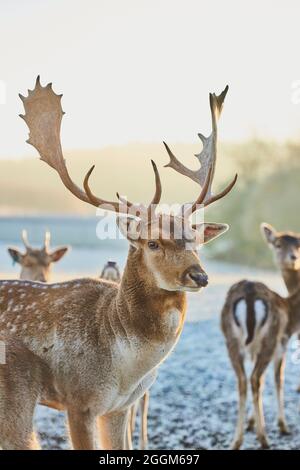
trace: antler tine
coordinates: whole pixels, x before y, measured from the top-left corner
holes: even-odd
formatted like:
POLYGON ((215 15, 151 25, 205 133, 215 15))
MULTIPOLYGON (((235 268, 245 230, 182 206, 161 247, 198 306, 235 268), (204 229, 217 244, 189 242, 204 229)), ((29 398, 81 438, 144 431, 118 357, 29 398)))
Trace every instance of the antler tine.
POLYGON ((224 197, 232 190, 236 183, 238 176, 236 173, 232 181, 226 187, 226 188, 219 193, 205 200, 205 199, 211 180, 213 168, 212 170, 212 166, 209 170, 205 183, 199 196, 197 200, 189 207, 184 211, 183 210, 184 217, 188 217, 197 210, 197 206, 203 204, 203 207, 206 207, 216 201, 224 197))
POLYGON ((44 246, 43 248, 46 252, 49 249, 50 245, 51 238, 51 234, 49 230, 46 230, 44 240, 44 246))
MULTIPOLYGON (((91 204, 95 205, 97 207, 101 206, 104 209, 109 209, 114 208, 115 212, 122 213, 128 213, 128 209, 134 205, 121 196, 117 191, 118 202, 107 201, 94 195, 90 188, 89 184, 89 180, 92 173, 95 167, 95 165, 89 169, 86 175, 83 183, 84 189, 89 200, 91 204)), ((160 201, 162 192, 162 188, 159 173, 155 162, 151 160, 151 161, 155 176, 155 182, 156 186, 155 193, 152 200, 147 209, 147 213, 151 213, 151 205, 157 205, 160 201)))
POLYGON ((109 201, 102 199, 94 195, 90 188, 89 184, 89 180, 92 173, 96 165, 93 165, 87 173, 84 179, 83 184, 86 196, 89 202, 93 205, 97 207, 108 210, 112 210, 118 213, 127 213, 131 204, 124 200, 119 201, 122 203, 117 202, 109 201))
MULTIPOLYGON (((228 90, 228 86, 226 86, 219 96, 214 93, 210 93, 209 97, 212 123, 212 131, 210 137, 205 137, 204 135, 199 133, 198 135, 204 147, 200 153, 195 155, 198 159, 200 164, 200 168, 194 171, 182 164, 174 155, 166 143, 164 144, 170 158, 170 162, 164 166, 173 168, 176 171, 188 177, 200 185, 202 188, 206 186, 208 173, 210 172, 209 184, 203 202, 211 197, 211 187, 213 182, 217 156, 217 123, 222 111, 224 101, 228 90)), ((199 204, 199 198, 203 196, 202 191, 199 197, 193 206, 199 204)))
POLYGON ((27 231, 24 228, 21 233, 21 238, 24 245, 26 249, 30 249, 30 244, 29 244, 27 231))
POLYGON ((179 173, 191 179, 197 183, 200 184, 199 182, 198 171, 194 171, 190 169, 180 162, 174 154, 169 147, 166 142, 162 141, 165 147, 170 158, 170 162, 163 167, 167 168, 168 167, 173 169, 179 173))
POLYGON ((149 206, 150 211, 151 210, 151 206, 159 204, 161 198, 162 192, 162 187, 159 173, 156 165, 154 161, 152 159, 151 162, 152 166, 155 176, 155 187, 156 185, 155 193, 151 202, 149 206))
POLYGON ((224 190, 217 194, 212 196, 207 200, 204 203, 204 207, 206 207, 216 201, 222 198, 228 194, 232 189, 235 186, 238 176, 236 173, 235 176, 232 181, 224 190))
POLYGON ((199 196, 195 202, 184 211, 183 210, 184 217, 189 217, 196 210, 198 205, 202 204, 205 199, 210 184, 213 170, 212 165, 209 170, 203 187, 199 196))

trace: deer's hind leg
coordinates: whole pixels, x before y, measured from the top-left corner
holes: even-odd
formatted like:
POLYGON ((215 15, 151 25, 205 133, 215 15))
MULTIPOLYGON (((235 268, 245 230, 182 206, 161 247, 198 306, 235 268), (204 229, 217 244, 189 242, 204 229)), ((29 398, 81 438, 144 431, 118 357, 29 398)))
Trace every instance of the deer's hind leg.
POLYGON ((263 408, 262 394, 264 375, 266 369, 272 359, 273 353, 276 346, 276 342, 270 344, 271 342, 270 338, 268 338, 268 345, 266 340, 262 346, 261 352, 257 356, 252 374, 251 375, 251 382, 256 428, 257 438, 261 444, 262 448, 268 448, 269 446, 265 428, 265 424, 263 408))
POLYGON ((282 434, 289 434, 289 430, 287 426, 285 418, 284 401, 284 376, 286 349, 287 340, 283 339, 280 345, 278 345, 275 353, 274 362, 274 374, 276 389, 278 405, 278 423, 279 429, 282 434))
POLYGON ((246 413, 247 387, 247 379, 244 367, 244 357, 240 349, 240 345, 236 339, 227 344, 228 351, 229 355, 232 365, 237 377, 238 382, 239 402, 238 417, 237 421, 235 435, 231 447, 234 450, 238 450, 241 446, 243 442, 244 428, 246 413))
POLYGON ((0 447, 5 450, 32 450, 40 448, 38 441, 33 430, 33 416, 40 392, 41 385, 40 364, 30 352, 20 343, 16 341, 12 341, 7 344, 7 362, 0 365, 0 447))
POLYGON ((24 384, 14 382, 15 388, 13 389, 8 388, 4 389, 2 380, 3 378, 0 372, 0 447, 5 450, 35 450, 40 448, 38 441, 33 430, 33 417, 37 399, 37 394, 35 395, 33 391, 24 384))

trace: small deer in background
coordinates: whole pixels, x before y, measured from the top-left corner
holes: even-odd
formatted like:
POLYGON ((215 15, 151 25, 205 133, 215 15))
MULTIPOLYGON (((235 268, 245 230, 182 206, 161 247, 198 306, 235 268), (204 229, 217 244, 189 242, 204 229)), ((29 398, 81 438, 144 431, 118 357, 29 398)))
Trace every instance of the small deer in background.
MULTIPOLYGON (((264 421, 262 398, 262 389, 264 373, 271 360, 275 359, 275 376, 279 405, 279 415, 278 422, 281 432, 287 431, 284 415, 282 390, 281 385, 281 375, 283 371, 283 351, 287 339, 284 334, 288 319, 285 308, 285 303, 279 296, 268 289, 264 284, 257 282, 242 281, 230 287, 221 315, 221 324, 230 360, 238 381, 239 403, 238 416, 235 435, 231 448, 238 449, 242 446, 246 413, 247 385, 247 378, 244 363, 247 357, 254 363, 251 375, 251 382, 257 438, 263 448, 268 448, 268 443, 264 421)), ((250 426, 253 427, 253 416, 250 420, 250 426)))
POLYGON ((44 282, 49 282, 51 271, 51 264, 60 260, 65 255, 68 250, 68 247, 61 247, 52 252, 49 251, 50 245, 50 240, 51 236, 49 231, 46 231, 45 235, 44 244, 41 249, 34 248, 29 244, 26 230, 23 230, 21 237, 26 250, 24 254, 15 248, 8 248, 8 251, 14 262, 19 263, 21 267, 20 279, 44 282))
MULTIPOLYGON (((225 337, 230 359, 238 380, 239 402, 239 407, 236 431, 232 445, 232 449, 239 449, 243 441, 244 425, 246 414, 247 380, 244 365, 245 357, 249 355, 254 364, 251 376, 251 381, 254 409, 254 415, 257 437, 263 448, 268 448, 268 442, 265 427, 262 398, 262 390, 264 375, 267 367, 273 359, 278 406, 278 423, 279 429, 282 434, 288 433, 284 412, 284 398, 283 391, 285 358, 287 345, 291 336, 300 330, 300 289, 286 298, 279 295, 260 282, 241 281, 230 288, 222 312, 221 320, 222 330, 225 337)), ((250 428, 254 423, 250 417, 250 428)))
POLYGON ((119 282, 121 278, 121 274, 117 262, 109 260, 105 265, 101 273, 100 278, 105 279, 110 281, 119 282))
POLYGON ((226 301, 222 311, 221 321, 230 359, 238 380, 239 396, 239 413, 235 437, 232 445, 232 449, 237 449, 241 446, 243 439, 247 386, 244 364, 245 357, 249 355, 254 363, 251 379, 254 407, 254 413, 248 421, 248 429, 252 430, 256 423, 257 436, 262 446, 267 447, 268 445, 264 422, 262 399, 262 386, 265 370, 272 359, 274 360, 274 375, 278 405, 278 424, 281 434, 289 433, 285 418, 284 407, 284 373, 286 346, 289 338, 300 327, 299 306, 292 308, 300 297, 300 235, 293 232, 277 232, 270 224, 262 223, 261 230, 264 237, 273 251, 276 264, 278 265, 290 296, 285 300, 262 283, 243 281, 232 286, 228 293, 226 301))
MULTIPOLYGON (((277 231, 272 225, 265 223, 261 223, 261 229, 262 233, 273 253, 275 262, 279 268, 283 279, 290 296, 300 290, 300 234, 292 231, 277 231)), ((300 384, 296 390, 300 393, 300 384)), ((300 340, 300 335, 298 337, 300 340)))
MULTIPOLYGON (((199 195, 193 204, 183 207, 179 215, 157 213, 155 210, 160 201, 162 190, 159 173, 153 161, 156 189, 150 206, 137 206, 140 217, 131 217, 130 208, 134 205, 128 201, 108 201, 94 195, 88 182, 93 168, 86 175, 82 190, 73 182, 67 169, 60 141, 60 127, 62 118, 61 97, 54 93, 50 84, 42 88, 38 77, 35 88, 23 101, 26 113, 24 118, 30 130, 29 143, 35 146, 44 161, 57 171, 63 184, 80 200, 91 205, 116 212, 118 226, 130 245, 127 261, 120 284, 92 279, 82 279, 49 285, 26 281, 0 281, 0 331, 22 341, 48 368, 38 400, 42 404, 58 409, 67 410, 71 437, 74 449, 92 449, 96 447, 96 423, 98 427, 102 449, 124 449, 129 410, 153 384, 158 366, 164 361, 179 339, 185 319, 187 290, 195 292, 208 285, 208 277, 202 267, 196 249, 227 231, 229 225, 213 223, 190 224, 189 218, 201 207, 206 207, 227 195, 235 184, 237 177, 220 193, 213 195, 211 189, 217 154, 217 124, 228 88, 219 95, 211 94, 212 135, 206 139, 201 159, 202 163, 200 174, 204 181, 199 195)), ((16 447, 16 437, 4 434, 1 422, 6 420, 18 433, 18 440, 20 448, 28 448, 32 431, 32 416, 37 398, 29 388, 24 406, 12 420, 4 405, 0 416, 0 445, 7 448, 16 447)), ((17 384, 13 392, 18 393, 17 384)))
POLYGON ((276 263, 280 270, 287 289, 290 295, 299 290, 300 286, 300 234, 290 231, 283 231, 279 232, 269 224, 265 223, 261 223, 261 229, 264 237, 274 254, 275 263, 276 263))

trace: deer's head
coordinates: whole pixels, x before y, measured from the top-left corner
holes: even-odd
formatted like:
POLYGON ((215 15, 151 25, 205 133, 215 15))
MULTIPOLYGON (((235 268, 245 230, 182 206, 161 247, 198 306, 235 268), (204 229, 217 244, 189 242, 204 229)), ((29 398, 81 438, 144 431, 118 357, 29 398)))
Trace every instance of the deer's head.
POLYGON ((28 241, 27 233, 24 229, 22 232, 22 239, 25 249, 25 253, 22 253, 15 248, 8 248, 8 251, 14 262, 19 263, 21 267, 20 279, 44 282, 48 282, 50 277, 51 269, 51 264, 60 260, 65 255, 68 250, 68 247, 62 247, 51 252, 49 251, 50 239, 50 232, 45 232, 45 238, 43 247, 39 249, 31 247, 28 241))
POLYGON ((165 144, 170 160, 169 166, 199 184, 201 188, 200 194, 195 202, 182 209, 178 215, 157 214, 156 209, 160 201, 162 190, 160 178, 156 165, 152 162, 156 187, 154 196, 149 206, 136 206, 118 195, 118 201, 108 201, 94 195, 88 182, 94 167, 90 169, 84 180, 83 189, 79 188, 71 179, 66 166, 60 142, 60 130, 63 113, 61 106, 61 96, 54 93, 50 84, 43 88, 38 77, 34 90, 29 90, 28 98, 21 96, 26 112, 23 118, 29 127, 30 133, 28 142, 36 148, 44 161, 57 171, 63 183, 77 198, 96 207, 116 212, 118 216, 118 226, 131 245, 130 256, 136 259, 136 266, 148 276, 148 281, 163 289, 172 291, 197 290, 206 285, 208 281, 207 276, 202 267, 197 252, 198 247, 225 232, 228 228, 227 224, 204 223, 198 226, 192 225, 189 217, 200 208, 204 208, 226 195, 233 188, 237 177, 219 194, 212 195, 211 188, 215 171, 217 148, 217 123, 221 112, 228 87, 219 95, 210 94, 210 105, 212 120, 212 134, 207 138, 199 134, 204 148, 198 156, 201 166, 199 170, 193 171, 183 165, 165 144))
POLYGON ((300 270, 300 234, 288 231, 279 232, 273 227, 270 224, 262 223, 261 228, 263 235, 273 252, 275 260, 281 270, 300 270))

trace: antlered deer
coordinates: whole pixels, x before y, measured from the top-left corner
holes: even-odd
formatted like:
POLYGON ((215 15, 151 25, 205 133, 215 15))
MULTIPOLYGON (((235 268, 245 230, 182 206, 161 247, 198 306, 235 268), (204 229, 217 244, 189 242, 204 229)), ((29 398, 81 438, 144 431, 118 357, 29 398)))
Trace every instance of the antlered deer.
MULTIPOLYGON (((183 327, 186 309, 186 291, 198 291, 208 283, 208 278, 200 263, 196 248, 224 233, 229 227, 225 224, 205 223, 195 226, 185 223, 187 218, 201 206, 205 207, 229 193, 236 181, 236 176, 225 190, 213 196, 210 191, 215 166, 217 143, 217 121, 220 115, 227 88, 218 96, 211 94, 212 133, 204 146, 201 177, 205 179, 200 194, 194 203, 185 207, 179 216, 159 214, 154 210, 160 200, 162 188, 158 171, 153 161, 156 186, 155 194, 148 208, 140 206, 140 218, 132 218, 128 213, 133 205, 129 201, 110 202, 95 196, 90 189, 89 180, 93 168, 86 174, 83 191, 74 183, 69 175, 63 156, 60 139, 60 129, 62 116, 61 97, 55 94, 50 85, 42 87, 38 77, 35 88, 23 101, 26 113, 24 117, 30 131, 29 141, 38 151, 42 159, 57 171, 64 185, 81 201, 118 213, 118 226, 130 243, 127 261, 120 284, 100 280, 84 279, 49 285, 26 281, 0 281, 0 330, 22 341, 47 367, 49 371, 38 398, 41 404, 67 410, 71 439, 75 449, 95 449, 95 432, 97 416, 101 447, 107 449, 124 449, 128 410, 149 388, 155 379, 157 368, 175 346, 183 327)), ((8 441, 0 426, 0 443, 8 448, 16 446, 14 440, 8 441)), ((32 409, 36 399, 28 392, 27 404, 32 409)), ((26 414, 26 429, 30 428, 33 422, 26 414)), ((25 416, 20 416, 20 422, 13 422, 20 429, 25 416)), ((0 418, 10 420, 9 413, 0 418)))
POLYGON ((51 271, 51 264, 58 261, 64 256, 68 250, 68 247, 62 247, 51 252, 49 251, 50 243, 50 238, 51 236, 49 231, 45 232, 44 246, 40 249, 33 248, 28 241, 27 233, 24 229, 22 232, 22 240, 26 250, 24 254, 15 248, 8 248, 8 251, 14 262, 19 263, 21 267, 20 279, 44 282, 49 282, 51 271))

